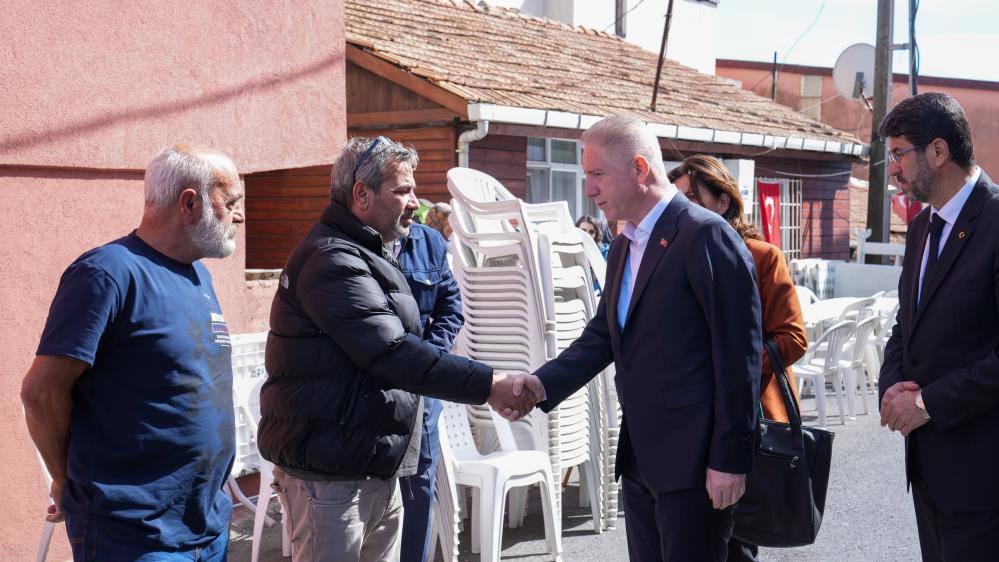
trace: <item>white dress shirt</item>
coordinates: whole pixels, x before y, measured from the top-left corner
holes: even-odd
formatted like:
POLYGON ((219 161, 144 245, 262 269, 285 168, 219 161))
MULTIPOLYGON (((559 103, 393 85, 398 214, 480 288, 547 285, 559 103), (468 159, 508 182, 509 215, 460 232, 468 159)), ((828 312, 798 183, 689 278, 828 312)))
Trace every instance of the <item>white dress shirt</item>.
POLYGON ((644 253, 653 229, 670 202, 678 191, 674 186, 670 183, 663 196, 657 204, 642 220, 637 226, 628 221, 622 233, 629 241, 628 253, 621 279, 621 289, 617 306, 617 319, 619 329, 623 330, 637 277, 644 253))
MULTIPOLYGON (((976 166, 970 179, 941 209, 931 208, 930 220, 935 215, 939 216, 944 222, 938 249, 938 257, 943 253, 949 235, 954 225, 970 195, 972 190, 979 180, 982 169, 976 166)), ((917 303, 920 302, 926 264, 929 256, 930 240, 931 236, 927 235, 922 257, 917 296, 917 303)))

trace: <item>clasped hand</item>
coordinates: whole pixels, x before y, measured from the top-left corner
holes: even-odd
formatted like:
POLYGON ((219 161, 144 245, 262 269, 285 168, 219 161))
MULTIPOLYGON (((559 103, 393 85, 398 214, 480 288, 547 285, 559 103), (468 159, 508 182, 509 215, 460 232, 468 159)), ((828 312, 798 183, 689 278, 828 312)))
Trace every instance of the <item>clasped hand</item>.
POLYGON ((903 381, 893 385, 886 390, 881 403, 881 426, 887 426, 893 431, 899 431, 903 436, 907 436, 915 429, 927 423, 926 418, 915 405, 915 399, 920 390, 920 386, 916 383, 911 381, 903 381))
POLYGON ((543 387, 539 379, 533 375, 521 374, 495 373, 489 397, 487 402, 502 416, 511 421, 517 420, 532 411, 538 402, 544 400, 544 392, 543 387))

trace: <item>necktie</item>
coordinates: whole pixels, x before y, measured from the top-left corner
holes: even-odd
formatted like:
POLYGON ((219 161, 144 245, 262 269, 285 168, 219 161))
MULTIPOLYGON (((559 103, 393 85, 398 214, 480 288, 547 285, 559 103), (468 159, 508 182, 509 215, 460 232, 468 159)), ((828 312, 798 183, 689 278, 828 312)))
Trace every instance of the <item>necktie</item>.
POLYGON ((946 223, 938 214, 934 213, 931 218, 930 229, 930 239, 929 250, 925 268, 922 279, 919 296, 921 302, 923 288, 925 288, 927 280, 929 279, 934 266, 937 261, 941 236, 943 228, 946 223))

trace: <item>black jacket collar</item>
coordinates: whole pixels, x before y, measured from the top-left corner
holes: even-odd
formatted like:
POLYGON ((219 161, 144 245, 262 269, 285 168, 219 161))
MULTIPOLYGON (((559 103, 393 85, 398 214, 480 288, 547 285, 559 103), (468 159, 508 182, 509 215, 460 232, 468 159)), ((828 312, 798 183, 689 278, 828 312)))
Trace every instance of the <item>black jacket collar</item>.
POLYGON ((383 240, 379 233, 371 227, 364 224, 349 210, 338 203, 333 202, 325 209, 321 217, 321 222, 342 232, 348 237, 377 255, 383 255, 383 240))

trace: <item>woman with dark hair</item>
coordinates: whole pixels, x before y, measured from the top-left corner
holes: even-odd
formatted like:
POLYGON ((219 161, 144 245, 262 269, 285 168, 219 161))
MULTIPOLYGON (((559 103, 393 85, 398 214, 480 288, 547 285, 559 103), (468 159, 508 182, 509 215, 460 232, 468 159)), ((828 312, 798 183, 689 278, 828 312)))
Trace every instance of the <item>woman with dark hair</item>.
POLYGON ((609 241, 605 241, 601 221, 589 215, 583 215, 576 221, 575 226, 590 235, 599 248, 605 260, 607 259, 610 245, 609 241))
MULTIPOLYGON (((775 340, 786 365, 791 365, 804 355, 807 347, 807 338, 799 302, 785 259, 779 248, 762 240, 759 230, 744 219, 744 206, 735 180, 721 161, 710 156, 696 155, 683 160, 682 164, 669 172, 668 179, 692 202, 722 216, 745 241, 755 262, 757 283, 761 299, 764 338, 775 340)), ((764 353, 762 370, 760 398, 763 414, 766 418, 786 422, 788 417, 768 354, 764 353)), ((732 539, 729 544, 729 560, 756 560, 757 547, 732 539)), ((791 389, 795 389, 792 372, 787 368, 791 389)))

